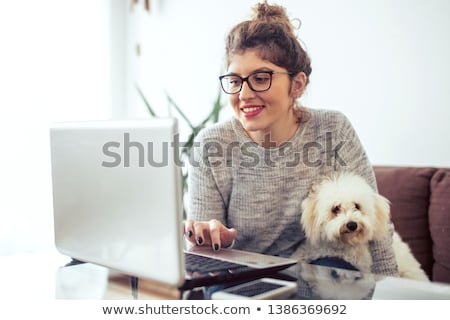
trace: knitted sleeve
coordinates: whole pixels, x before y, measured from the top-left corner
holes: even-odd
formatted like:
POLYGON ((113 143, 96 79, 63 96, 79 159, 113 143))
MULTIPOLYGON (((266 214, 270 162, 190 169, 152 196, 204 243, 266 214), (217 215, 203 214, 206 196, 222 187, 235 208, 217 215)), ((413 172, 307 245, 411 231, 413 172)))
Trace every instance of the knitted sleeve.
POLYGON ((208 154, 214 146, 214 139, 209 139, 211 143, 208 143, 207 133, 201 131, 196 138, 195 146, 191 151, 190 160, 188 166, 188 180, 189 204, 187 212, 187 218, 197 221, 207 221, 211 219, 217 219, 226 225, 226 219, 225 214, 226 210, 225 200, 223 199, 214 176, 211 166, 216 165, 209 161, 208 154))

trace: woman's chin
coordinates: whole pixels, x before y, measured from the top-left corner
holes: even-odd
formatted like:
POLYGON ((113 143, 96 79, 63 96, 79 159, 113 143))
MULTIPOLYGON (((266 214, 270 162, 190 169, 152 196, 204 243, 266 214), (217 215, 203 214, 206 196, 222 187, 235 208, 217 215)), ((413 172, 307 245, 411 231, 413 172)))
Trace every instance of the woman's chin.
POLYGON ((261 121, 253 118, 254 119, 250 119, 241 114, 239 118, 240 121, 242 125, 247 132, 252 132, 261 130, 263 126, 261 125, 261 121))
POLYGON ((245 131, 249 133, 255 133, 262 130, 262 127, 255 124, 244 122, 246 121, 241 121, 241 123, 245 131))

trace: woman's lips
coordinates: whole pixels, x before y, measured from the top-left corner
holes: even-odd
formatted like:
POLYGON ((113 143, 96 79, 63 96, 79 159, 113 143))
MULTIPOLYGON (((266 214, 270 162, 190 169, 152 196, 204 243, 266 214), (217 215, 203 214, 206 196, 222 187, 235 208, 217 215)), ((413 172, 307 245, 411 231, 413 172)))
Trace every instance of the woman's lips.
POLYGON ((258 115, 264 108, 264 106, 257 106, 251 105, 253 106, 245 106, 239 109, 243 112, 243 113, 245 117, 253 117, 258 115))

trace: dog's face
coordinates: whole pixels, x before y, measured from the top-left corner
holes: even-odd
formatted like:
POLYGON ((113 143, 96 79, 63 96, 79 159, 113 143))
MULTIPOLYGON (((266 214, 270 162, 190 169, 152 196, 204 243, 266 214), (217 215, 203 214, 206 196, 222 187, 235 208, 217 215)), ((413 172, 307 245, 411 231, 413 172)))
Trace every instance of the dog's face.
POLYGON ((307 238, 313 243, 320 241, 334 242, 338 241, 346 244, 353 245, 359 244, 385 236, 390 216, 389 201, 375 192, 361 177, 348 173, 341 173, 329 176, 314 186, 308 196, 302 203, 302 213, 301 222, 307 238))

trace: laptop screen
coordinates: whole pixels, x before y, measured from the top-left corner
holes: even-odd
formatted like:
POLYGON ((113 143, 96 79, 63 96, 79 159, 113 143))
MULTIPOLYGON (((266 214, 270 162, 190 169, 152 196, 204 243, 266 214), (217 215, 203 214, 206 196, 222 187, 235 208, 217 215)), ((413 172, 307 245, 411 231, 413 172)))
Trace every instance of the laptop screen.
POLYGON ((50 128, 53 194, 55 243, 57 248, 61 253, 82 261, 91 262, 109 267, 131 275, 157 280, 175 286, 184 282, 184 261, 182 255, 182 220, 181 169, 177 164, 178 150, 174 150, 173 140, 178 131, 175 119, 153 119, 146 120, 101 121, 57 123, 50 128))

